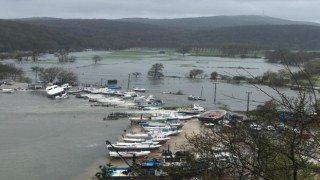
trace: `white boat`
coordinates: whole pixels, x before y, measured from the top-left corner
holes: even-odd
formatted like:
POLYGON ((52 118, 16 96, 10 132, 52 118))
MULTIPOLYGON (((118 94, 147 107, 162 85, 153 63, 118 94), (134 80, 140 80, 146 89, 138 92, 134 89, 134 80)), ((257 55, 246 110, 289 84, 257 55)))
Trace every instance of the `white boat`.
POLYGON ((171 118, 173 119, 184 120, 188 120, 193 118, 193 116, 189 115, 184 115, 180 114, 177 112, 173 112, 171 118))
POLYGON ((136 92, 128 91, 130 92, 125 92, 122 97, 124 99, 130 99, 136 97, 138 97, 138 94, 136 92))
POLYGON ((198 104, 193 104, 193 105, 191 109, 180 110, 177 112, 186 114, 195 115, 201 113, 205 111, 204 107, 202 107, 198 104))
POLYGON ((168 123, 164 123, 152 121, 147 121, 145 122, 140 122, 139 125, 142 126, 158 127, 165 127, 170 125, 168 123))
POLYGON ((133 157, 134 154, 137 157, 145 156, 151 153, 151 151, 119 151, 118 153, 113 151, 109 151, 110 158, 111 157, 120 157, 119 154, 123 157, 125 158, 128 157, 133 157))
POLYGON ((66 93, 65 92, 65 89, 57 85, 54 85, 47 87, 46 90, 48 96, 56 96, 62 94, 66 93))
POLYGON ((138 142, 139 143, 131 142, 117 142, 114 144, 121 145, 129 145, 129 146, 141 144, 159 144, 159 142, 155 142, 151 140, 144 140, 146 141, 138 142))
POLYGON ((150 126, 142 126, 145 131, 152 131, 157 130, 168 129, 172 128, 169 126, 162 126, 158 127, 154 126, 148 127, 150 126))
POLYGON ((67 83, 60 86, 62 87, 62 88, 66 90, 70 89, 72 86, 71 86, 67 83))
POLYGON ((55 99, 65 99, 69 98, 68 94, 66 93, 62 94, 60 94, 55 96, 55 99))
POLYGON ((68 93, 71 94, 75 94, 83 92, 83 90, 81 89, 77 89, 73 90, 68 90, 68 93))
POLYGON ((164 128, 160 130, 149 131, 152 132, 154 134, 160 134, 166 136, 171 136, 181 134, 179 133, 183 132, 182 130, 172 129, 166 129, 164 128))
POLYGON ((131 138, 135 138, 136 139, 137 138, 142 139, 140 138, 144 139, 148 137, 152 137, 152 133, 144 134, 146 133, 140 134, 141 133, 137 134, 133 134, 129 133, 125 135, 126 137, 131 138))
POLYGON ((164 113, 159 113, 154 116, 151 116, 151 120, 157 121, 166 120, 188 120, 193 118, 193 116, 189 115, 183 115, 177 112, 166 112, 164 113))
POLYGON ((146 92, 146 89, 145 88, 141 88, 135 87, 134 86, 133 91, 138 92, 146 92))
POLYGON ((200 112, 204 112, 204 110, 205 112, 204 107, 202 107, 198 104, 193 104, 193 106, 191 110, 194 111, 200 112))
POLYGON ((161 109, 161 107, 143 107, 142 110, 157 110, 161 109))
POLYGON ((130 117, 129 120, 136 121, 146 121, 151 119, 148 117, 130 117))
POLYGON ((180 134, 183 130, 170 130, 166 132, 164 132, 162 133, 166 136, 171 136, 180 134))
MULTIPOLYGON (((152 140, 154 142, 164 143, 169 140, 170 140, 170 137, 162 136, 157 136, 153 137, 149 140, 152 140)), ((140 138, 123 138, 123 141, 128 142, 132 142, 130 143, 136 142, 137 142, 137 143, 146 141, 146 139, 140 138)))
POLYGON ((11 89, 8 88, 4 89, 0 89, 0 92, 3 93, 13 93, 14 91, 14 89, 11 89))
POLYGON ((105 93, 110 89, 106 88, 99 88, 95 89, 97 88, 92 88, 91 90, 90 88, 90 93, 93 94, 103 94, 105 93))
POLYGON ((133 150, 139 150, 143 151, 144 150, 154 150, 158 149, 163 145, 157 144, 143 144, 139 143, 137 144, 132 144, 131 142, 131 145, 127 145, 117 144, 107 145, 107 148, 112 151, 115 149, 119 151, 124 151, 124 150, 128 151, 133 150))

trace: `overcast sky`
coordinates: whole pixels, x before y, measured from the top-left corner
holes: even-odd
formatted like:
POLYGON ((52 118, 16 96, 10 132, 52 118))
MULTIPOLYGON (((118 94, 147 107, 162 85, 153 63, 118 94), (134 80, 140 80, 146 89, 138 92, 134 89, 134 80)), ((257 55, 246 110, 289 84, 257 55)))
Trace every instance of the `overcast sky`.
POLYGON ((263 15, 291 20, 320 22, 320 0, 0 0, 0 18, 3 19, 17 18, 36 17, 78 18, 91 18, 112 19, 132 17, 157 18, 170 18, 193 17, 205 16, 230 15, 263 15))

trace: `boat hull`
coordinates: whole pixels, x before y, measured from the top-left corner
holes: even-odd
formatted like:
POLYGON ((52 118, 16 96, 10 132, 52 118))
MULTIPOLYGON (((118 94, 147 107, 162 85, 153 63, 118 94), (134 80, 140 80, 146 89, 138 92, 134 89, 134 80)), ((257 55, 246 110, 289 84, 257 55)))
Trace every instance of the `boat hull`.
POLYGON ((220 120, 224 119, 225 116, 227 112, 223 110, 215 110, 211 111, 208 111, 202 114, 198 117, 198 120, 204 123, 216 123, 220 120))
POLYGON ((151 151, 129 151, 119 152, 119 154, 116 152, 110 151, 109 153, 110 157, 120 157, 120 155, 125 158, 130 158, 134 156, 135 155, 137 157, 145 156, 151 153, 151 151))
POLYGON ((159 149, 162 145, 148 145, 132 146, 127 146, 111 145, 113 146, 112 148, 109 144, 109 146, 107 146, 110 151, 115 151, 113 150, 122 151, 148 151, 155 150, 159 149))

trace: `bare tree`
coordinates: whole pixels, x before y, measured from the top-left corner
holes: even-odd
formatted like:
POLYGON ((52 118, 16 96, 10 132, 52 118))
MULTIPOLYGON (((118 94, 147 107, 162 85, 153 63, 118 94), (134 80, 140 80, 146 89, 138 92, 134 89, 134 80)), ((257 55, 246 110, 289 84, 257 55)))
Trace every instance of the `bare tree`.
POLYGON ((45 68, 47 69, 41 68, 39 75, 40 79, 47 82, 52 82, 57 81, 61 83, 75 82, 77 81, 77 77, 73 72, 64 70, 63 68, 56 67, 53 67, 49 68, 45 68))
POLYGON ((191 71, 190 69, 189 76, 191 78, 197 78, 197 77, 202 75, 204 72, 203 70, 199 69, 192 69, 191 71))
POLYGON ((32 72, 36 73, 35 74, 35 83, 37 83, 38 79, 38 72, 41 71, 42 68, 38 67, 40 66, 34 66, 32 67, 31 68, 32 72))
POLYGON ((139 72, 135 72, 131 74, 134 75, 136 78, 142 74, 139 72))
POLYGON ((182 46, 178 47, 176 51, 179 53, 181 53, 183 56, 187 53, 191 51, 192 47, 187 45, 180 45, 182 46))
MULTIPOLYGON (((289 179, 295 180, 302 179, 318 179, 320 176, 320 148, 319 114, 320 110, 318 95, 314 89, 311 79, 309 79, 309 91, 304 88, 300 88, 294 97, 289 96, 274 87, 270 87, 277 93, 276 97, 269 94, 258 86, 254 85, 257 89, 267 95, 270 99, 265 104, 250 112, 250 118, 244 120, 238 116, 226 115, 230 123, 228 126, 216 126, 210 129, 203 129, 200 134, 195 134, 187 136, 189 146, 196 156, 195 161, 204 163, 207 168, 206 173, 216 174, 228 179, 270 179, 274 180, 289 179)), ((299 88, 299 81, 293 80, 299 88)), ((288 67, 288 72, 293 75, 288 67)), ((205 172, 200 175, 205 177, 205 172)), ((190 163, 196 163, 191 161, 190 163)))
POLYGON ((162 72, 163 68, 164 68, 163 65, 164 64, 158 63, 155 64, 154 63, 148 72, 148 75, 153 77, 154 78, 159 78, 163 76, 164 76, 162 72))
POLYGON ((93 58, 94 64, 98 64, 96 63, 102 60, 102 57, 98 55, 97 55, 93 56, 93 58))
POLYGON ((218 76, 218 73, 216 72, 212 72, 210 75, 210 79, 216 80, 218 76))

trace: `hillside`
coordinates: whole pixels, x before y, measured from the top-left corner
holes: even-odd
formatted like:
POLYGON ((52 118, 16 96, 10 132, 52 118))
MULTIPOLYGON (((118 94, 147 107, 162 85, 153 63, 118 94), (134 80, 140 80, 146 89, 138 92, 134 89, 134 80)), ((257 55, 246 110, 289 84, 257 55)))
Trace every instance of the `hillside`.
POLYGON ((164 45, 174 42, 180 41, 180 38, 176 35, 180 33, 175 29, 141 23, 131 22, 125 22, 113 20, 99 19, 66 19, 44 18, 31 18, 27 19, 20 19, 16 21, 27 23, 34 25, 43 26, 62 32, 66 34, 73 35, 78 38, 84 41, 89 45, 94 48, 106 48, 114 46, 120 46, 133 44, 146 43, 146 42, 159 44, 164 43, 164 45))
POLYGON ((189 18, 167 19, 159 19, 137 18, 129 18, 119 19, 120 21, 129 22, 135 22, 154 25, 165 27, 177 28, 184 29, 193 30, 214 29, 224 27, 248 26, 271 25, 315 25, 319 26, 319 24, 307 22, 292 21, 283 19, 265 16, 245 15, 239 16, 221 16, 201 17, 189 18))
POLYGON ((260 26, 243 26, 228 28, 218 28, 218 29, 196 32, 194 34, 190 35, 191 39, 195 39, 200 43, 212 43, 216 44, 225 43, 239 43, 252 44, 263 45, 275 48, 302 49, 317 50, 320 46, 320 27, 316 26, 304 25, 262 25, 260 26))
POLYGON ((63 48, 74 47, 79 47, 83 45, 81 41, 71 35, 66 35, 60 32, 46 27, 40 26, 36 26, 28 24, 11 21, 5 20, 0 20, 0 51, 22 50, 45 49, 63 48))
POLYGON ((139 46, 160 47, 176 47, 180 44, 214 45, 228 43, 246 43, 266 46, 273 48, 310 49, 314 50, 320 48, 320 25, 313 23, 292 21, 262 16, 218 16, 214 17, 184 18, 180 19, 121 19, 117 20, 97 19, 68 19, 46 18, 37 18, 17 19, 13 21, 4 20, 0 21, 0 50, 6 49, 22 49, 27 50, 31 48, 39 47, 47 49, 54 49, 66 47, 103 49, 112 48, 119 49, 139 46))

